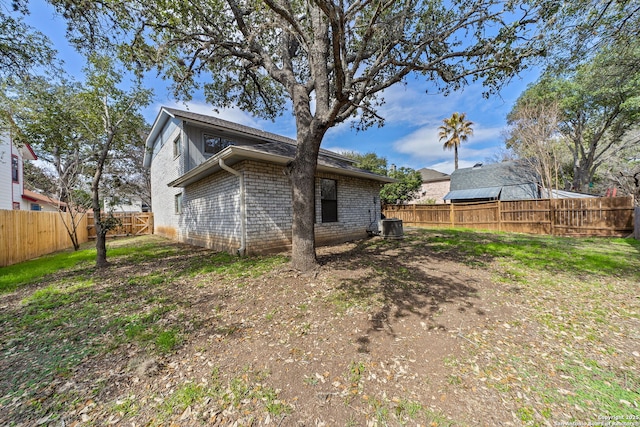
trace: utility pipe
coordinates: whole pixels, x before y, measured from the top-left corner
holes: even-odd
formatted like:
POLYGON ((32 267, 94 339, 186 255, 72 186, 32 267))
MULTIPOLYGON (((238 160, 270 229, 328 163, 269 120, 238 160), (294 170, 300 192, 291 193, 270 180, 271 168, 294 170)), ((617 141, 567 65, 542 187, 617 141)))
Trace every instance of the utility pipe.
POLYGON ((239 178, 240 194, 240 204, 241 238, 241 246, 237 250, 238 255, 244 255, 246 250, 246 217, 245 194, 244 177, 243 173, 236 170, 232 168, 225 164, 223 159, 219 157, 219 166, 226 171, 238 177, 239 178))

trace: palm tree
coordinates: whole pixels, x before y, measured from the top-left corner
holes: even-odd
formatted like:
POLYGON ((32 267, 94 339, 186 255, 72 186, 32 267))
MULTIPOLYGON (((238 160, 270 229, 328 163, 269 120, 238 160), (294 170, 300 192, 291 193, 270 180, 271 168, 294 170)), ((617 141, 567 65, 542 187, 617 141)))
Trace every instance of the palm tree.
POLYGON ((462 142, 466 142, 469 136, 473 135, 473 130, 471 127, 474 123, 465 119, 467 114, 463 113, 460 114, 456 112, 450 117, 443 120, 444 124, 439 127, 439 135, 440 141, 445 141, 442 149, 454 149, 455 169, 458 170, 458 148, 462 142))

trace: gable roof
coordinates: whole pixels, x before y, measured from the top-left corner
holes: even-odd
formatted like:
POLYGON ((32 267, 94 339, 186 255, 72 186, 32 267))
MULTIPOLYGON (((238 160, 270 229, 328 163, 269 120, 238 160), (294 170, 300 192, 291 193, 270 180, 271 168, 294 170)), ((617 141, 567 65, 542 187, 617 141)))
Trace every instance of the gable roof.
MULTIPOLYGON (((295 157, 297 145, 296 140, 279 135, 210 116, 166 107, 162 107, 147 138, 144 162, 144 167, 150 167, 153 153, 153 145, 170 119, 178 119, 202 127, 221 130, 228 134, 236 134, 240 136, 250 137, 261 142, 251 145, 231 145, 203 162, 167 185, 175 187, 184 187, 220 170, 219 160, 223 160, 229 166, 246 159, 262 160, 277 164, 285 165, 295 157)), ((397 182, 392 178, 380 175, 354 167, 354 160, 334 152, 321 148, 319 152, 317 170, 336 173, 342 175, 363 178, 385 183, 397 182)))
MULTIPOLYGON (((169 183, 168 186, 179 187, 185 187, 222 169, 219 164, 220 159, 230 166, 245 159, 262 160, 281 165, 285 165, 295 157, 296 146, 291 144, 278 142, 269 142, 267 143, 244 146, 229 146, 175 180, 169 183)), ((368 179, 385 183, 397 182, 392 178, 376 174, 354 167, 350 161, 344 161, 335 156, 331 156, 321 152, 318 157, 317 171, 332 172, 342 175, 368 179)))
POLYGON ((58 208, 62 207, 66 207, 66 203, 61 201, 39 193, 24 188, 22 197, 23 199, 35 202, 41 202, 58 208))
POLYGON ((451 174, 451 182, 450 191, 494 187, 499 187, 535 183, 539 182, 539 178, 533 169, 525 163, 513 161, 515 162, 505 162, 485 165, 481 164, 468 168, 462 168, 455 171, 451 174))
MULTIPOLYGON (((144 160, 144 166, 149 168, 153 151, 153 144, 168 121, 174 118, 202 127, 213 129, 223 130, 228 134, 235 134, 243 136, 248 136, 266 142, 278 142, 297 146, 297 141, 287 137, 211 116, 177 109, 166 107, 162 107, 156 118, 146 141, 146 150, 144 160)), ((337 158, 350 163, 354 163, 354 160, 331 151, 321 148, 319 153, 337 158)))
POLYGON ((427 168, 423 168, 417 171, 422 175, 422 182, 425 183, 445 181, 450 181, 450 175, 445 173, 440 172, 436 170, 427 168))

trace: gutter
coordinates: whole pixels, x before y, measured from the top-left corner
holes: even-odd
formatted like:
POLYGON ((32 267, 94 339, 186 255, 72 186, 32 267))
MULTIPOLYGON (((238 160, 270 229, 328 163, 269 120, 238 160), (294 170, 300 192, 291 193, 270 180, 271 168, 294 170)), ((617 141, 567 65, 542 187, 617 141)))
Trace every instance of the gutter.
POLYGON ((244 177, 243 173, 236 170, 232 168, 225 164, 223 159, 219 157, 218 162, 219 166, 226 171, 238 177, 239 178, 240 194, 240 210, 241 232, 241 246, 237 250, 237 254, 241 256, 246 254, 246 211, 245 194, 244 177))

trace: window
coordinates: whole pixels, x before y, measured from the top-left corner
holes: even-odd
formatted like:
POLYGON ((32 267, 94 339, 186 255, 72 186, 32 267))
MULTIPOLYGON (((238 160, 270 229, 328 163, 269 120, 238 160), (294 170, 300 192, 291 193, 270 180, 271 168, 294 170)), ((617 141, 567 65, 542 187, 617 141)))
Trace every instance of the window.
POLYGON ((234 142, 230 140, 224 138, 206 134, 204 134, 204 146, 203 151, 206 156, 214 155, 230 145, 234 145, 234 142))
POLYGON ((182 193, 175 195, 175 214, 181 214, 182 212, 182 205, 183 197, 182 193))
POLYGON ((179 156, 181 152, 181 135, 179 135, 174 139, 173 144, 173 154, 174 158, 179 156))
POLYGON ((337 196, 337 184, 336 180, 328 179, 321 179, 321 200, 322 222, 325 223, 338 221, 337 196))
POLYGON ((12 154, 11 165, 12 180, 15 184, 19 182, 19 160, 17 156, 13 155, 12 154))
POLYGON ((42 210, 40 205, 36 203, 32 203, 30 207, 31 211, 40 211, 42 210))

